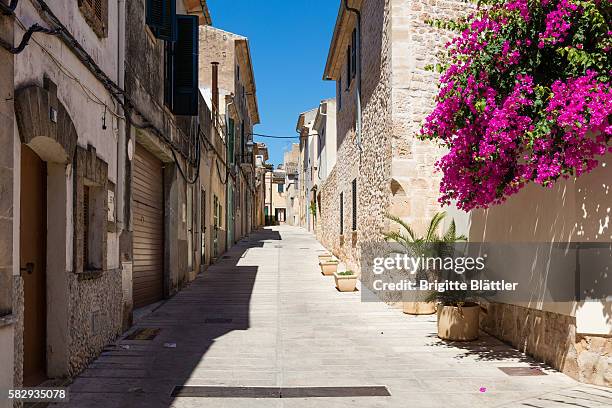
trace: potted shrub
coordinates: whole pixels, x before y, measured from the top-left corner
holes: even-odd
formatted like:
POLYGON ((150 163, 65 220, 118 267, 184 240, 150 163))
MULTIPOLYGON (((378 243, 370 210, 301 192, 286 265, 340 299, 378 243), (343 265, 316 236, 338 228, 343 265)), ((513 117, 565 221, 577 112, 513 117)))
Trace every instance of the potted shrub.
POLYGON ((478 339, 479 335, 479 321, 480 307, 476 300, 475 292, 454 290, 455 291, 436 292, 432 293, 427 299, 429 301, 438 301, 437 314, 437 325, 438 337, 443 340, 460 341, 472 341, 478 339))
MULTIPOLYGON (((441 236, 438 235, 439 228, 446 216, 446 212, 439 212, 430 220, 427 230, 424 236, 418 236, 410 226, 399 217, 387 214, 387 218, 398 224, 406 232, 398 231, 384 233, 384 236, 387 241, 393 241, 401 245, 405 252, 415 257, 428 257, 443 256, 451 248, 453 243, 468 241, 466 236, 456 234, 456 224, 452 219, 447 231, 441 236)), ((425 300, 434 293, 433 292, 423 291, 411 291, 403 294, 402 303, 403 312, 407 314, 422 315, 432 314, 436 312, 436 302, 425 300)), ((423 280, 433 281, 437 279, 437 271, 421 267, 416 271, 412 277, 416 281, 423 280)))
POLYGON ((336 259, 331 259, 327 260, 321 260, 319 263, 321 270, 322 274, 326 276, 330 276, 334 274, 337 270, 338 264, 338 260, 336 259))
POLYGON ((340 272, 336 272, 333 274, 335 279, 335 283, 337 288, 340 292, 351 292, 355 291, 357 280, 357 275, 351 270, 340 272))

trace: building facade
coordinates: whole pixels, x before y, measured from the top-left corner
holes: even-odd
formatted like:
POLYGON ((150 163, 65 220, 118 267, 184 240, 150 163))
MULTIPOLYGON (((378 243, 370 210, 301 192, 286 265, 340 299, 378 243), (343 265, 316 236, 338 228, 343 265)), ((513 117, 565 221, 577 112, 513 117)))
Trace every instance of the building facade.
POLYGON ((285 152, 283 160, 283 167, 285 171, 286 179, 285 177, 284 187, 286 199, 286 222, 288 225, 299 226, 299 210, 300 206, 299 197, 299 164, 300 147, 299 143, 292 143, 290 151, 285 152))
MULTIPOLYGON (((92 2, 49 2, 41 0, 25 0, 17 2, 0 2, 0 119, 0 141, 3 146, 0 158, 0 388, 41 385, 48 380, 76 376, 106 345, 131 326, 135 310, 139 313, 175 293, 226 250, 229 243, 247 234, 256 223, 254 150, 248 147, 253 125, 259 121, 252 68, 246 38, 233 41, 232 65, 244 73, 220 103, 213 104, 212 94, 199 86, 203 27, 212 23, 204 0, 177 0, 167 9, 157 9, 162 2, 103 0, 92 2), (230 119, 241 123, 229 138, 230 119), (228 190, 238 199, 228 205, 228 190), (237 143, 239 150, 235 155, 228 154, 237 143)), ((212 61, 207 61, 208 77, 212 83, 212 61)))
POLYGON ((268 170, 269 172, 269 165, 265 164, 269 157, 268 149, 266 143, 255 143, 254 151, 255 159, 255 209, 255 228, 263 228, 266 224, 266 216, 267 212, 265 204, 266 196, 266 188, 265 175, 268 170))
MULTIPOLYGON (((321 188, 321 202, 316 235, 320 241, 352 269, 367 268, 375 253, 369 253, 370 242, 382 239, 382 232, 394 228, 385 218, 385 212, 399 216, 420 234, 435 213, 443 210, 438 204, 440 174, 435 172, 434 163, 443 153, 432 143, 419 141, 416 136, 425 117, 433 108, 437 77, 425 67, 436 63, 436 56, 453 34, 425 24, 432 16, 442 19, 459 16, 469 12, 470 5, 459 1, 447 1, 443 5, 417 0, 350 0, 341 2, 323 78, 336 81, 337 143, 337 161, 321 188)), ((530 243, 531 252, 526 251, 521 258, 508 263, 507 254, 489 265, 497 278, 514 277, 522 289, 503 302, 483 303, 482 329, 490 333, 581 381, 602 385, 611 385, 612 365, 607 361, 611 346, 610 301, 603 298, 575 301, 560 300, 554 296, 558 282, 549 277, 574 266, 574 262, 558 265, 553 272, 551 266, 562 257, 564 249, 586 242, 582 259, 599 244, 609 244, 612 238, 607 227, 606 181, 610 176, 609 156, 605 164, 579 179, 560 182, 552 189, 529 186, 502 204, 489 209, 464 213, 451 206, 444 209, 457 223, 459 232, 468 236, 471 241, 491 244, 530 243), (543 243, 549 243, 546 252, 541 252, 543 243)), ((593 290, 602 290, 599 283, 593 290)))
POLYGON ((255 81, 248 39, 239 35, 208 26, 201 26, 200 31, 200 88, 206 99, 211 101, 212 112, 217 111, 221 127, 225 129, 227 149, 227 164, 231 172, 227 181, 226 204, 229 210, 226 225, 228 233, 228 247, 249 233, 256 225, 255 188, 256 180, 253 135, 253 127, 260 122, 257 100, 255 81))
POLYGON ((316 193, 314 189, 316 168, 317 164, 316 159, 316 154, 318 143, 318 136, 314 128, 314 122, 319 108, 315 108, 299 115, 296 130, 300 139, 300 149, 298 165, 299 172, 298 181, 299 191, 298 195, 299 205, 299 225, 310 231, 314 231, 316 225, 315 198, 316 193))
POLYGON ((287 193, 285 189, 286 173, 282 165, 279 165, 277 169, 269 169, 265 174, 265 181, 266 191, 264 212, 267 218, 267 225, 279 225, 287 223, 287 193))

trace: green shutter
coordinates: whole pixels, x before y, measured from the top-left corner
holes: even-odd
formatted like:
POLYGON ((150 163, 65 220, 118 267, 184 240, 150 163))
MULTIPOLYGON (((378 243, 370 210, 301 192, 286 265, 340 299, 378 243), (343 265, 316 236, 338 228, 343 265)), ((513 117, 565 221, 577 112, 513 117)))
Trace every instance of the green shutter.
POLYGON ((199 24, 198 17, 194 15, 177 15, 177 40, 173 45, 172 59, 173 57, 172 72, 173 76, 172 81, 173 90, 171 110, 175 115, 198 116, 198 56, 199 24))
POLYGON ((177 36, 176 25, 176 17, 175 0, 146 0, 146 23, 157 38, 167 41, 175 41, 177 36))

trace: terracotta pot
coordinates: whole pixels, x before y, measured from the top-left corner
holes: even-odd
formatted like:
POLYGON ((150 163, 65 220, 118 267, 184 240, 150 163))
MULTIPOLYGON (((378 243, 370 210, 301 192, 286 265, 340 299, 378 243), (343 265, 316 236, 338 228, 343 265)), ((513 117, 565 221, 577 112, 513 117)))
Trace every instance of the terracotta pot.
POLYGON ((437 312, 438 332, 438 337, 445 340, 462 341, 469 341, 476 340, 479 335, 479 316, 480 306, 472 303, 461 307, 451 306, 439 305, 437 312))
POLYGON ((330 276, 334 274, 337 270, 338 264, 337 262, 322 261, 319 263, 322 273, 326 276, 330 276))
POLYGON ((357 280, 357 275, 354 274, 350 275, 341 275, 337 272, 334 273, 335 282, 336 286, 340 292, 351 292, 355 291, 357 280))
POLYGON ((418 315, 430 315, 436 313, 436 304, 433 302, 427 302, 418 301, 414 302, 403 302, 403 312, 407 314, 418 315))

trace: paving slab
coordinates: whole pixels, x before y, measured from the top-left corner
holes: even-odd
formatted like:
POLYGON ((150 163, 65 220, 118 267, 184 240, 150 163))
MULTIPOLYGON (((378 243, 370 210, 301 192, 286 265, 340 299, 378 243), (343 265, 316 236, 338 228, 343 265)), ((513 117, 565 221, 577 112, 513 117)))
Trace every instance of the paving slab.
POLYGON ((109 346, 71 385, 71 402, 55 407, 106 408, 160 407, 168 408, 211 407, 231 408, 288 407, 413 407, 418 408, 541 407, 612 407, 612 390, 581 384, 483 333, 478 341, 470 343, 449 343, 437 339, 435 316, 408 316, 384 303, 361 302, 361 292, 341 293, 334 289, 333 278, 320 275, 317 256, 323 248, 310 233, 296 227, 280 226, 257 231, 234 247, 217 263, 202 273, 182 291, 148 314, 140 316, 134 328, 161 328, 154 340, 126 340, 124 336, 109 346), (267 387, 346 387, 385 386, 391 395, 382 397, 237 398, 171 397, 174 386, 267 387), (526 377, 510 377, 498 368, 519 366, 541 368, 547 375, 526 377), (175 343, 177 347, 169 348, 164 343, 175 343))

